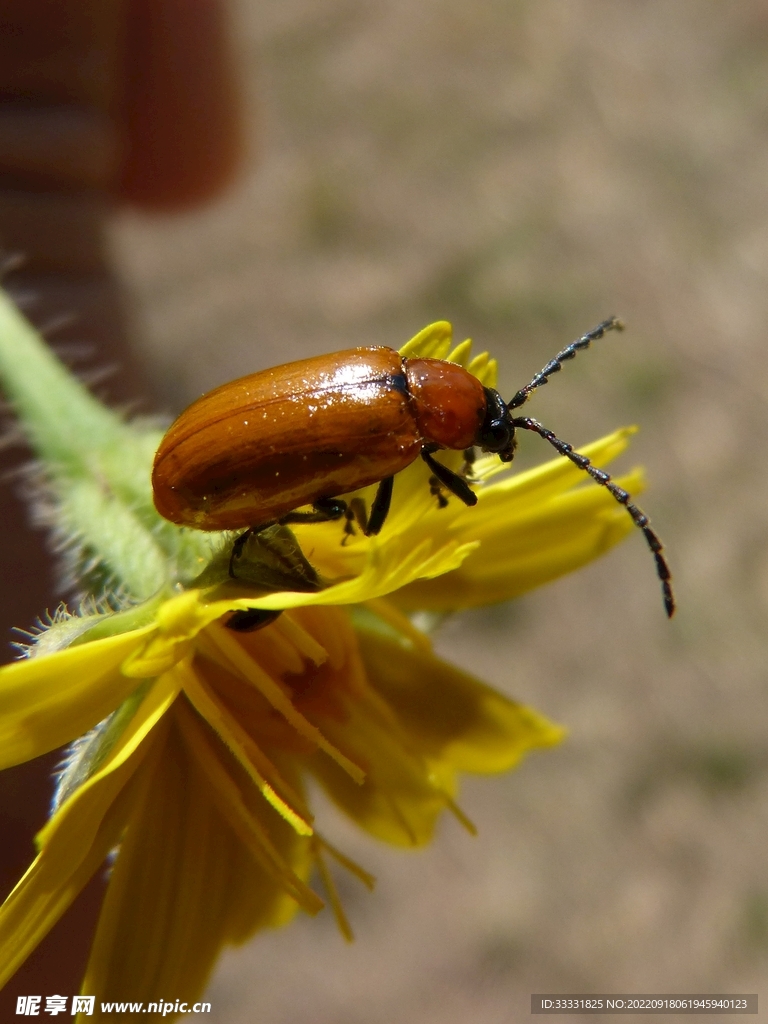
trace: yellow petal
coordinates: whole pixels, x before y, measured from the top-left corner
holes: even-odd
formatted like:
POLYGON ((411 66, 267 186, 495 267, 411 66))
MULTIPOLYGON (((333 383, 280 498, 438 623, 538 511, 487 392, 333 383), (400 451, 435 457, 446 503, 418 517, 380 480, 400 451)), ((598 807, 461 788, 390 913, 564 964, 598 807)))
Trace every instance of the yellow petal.
POLYGON ((136 680, 121 675, 119 668, 122 661, 154 630, 150 627, 76 646, 51 654, 22 660, 4 667, 0 673, 0 769, 20 763, 62 746, 87 732, 119 706, 136 688, 136 680))
MULTIPOLYGON (((315 914, 323 907, 322 901, 304 884, 303 877, 297 875, 293 865, 294 854, 302 848, 298 844, 274 843, 273 838, 276 828, 278 837, 285 838, 281 822, 257 795, 254 801, 252 790, 243 791, 232 776, 231 768, 221 759, 223 751, 190 708, 182 700, 174 710, 176 721, 197 770, 213 793, 220 812, 261 870, 297 904, 309 913, 315 914), (290 850, 290 857, 285 857, 284 848, 290 850)), ((295 789, 300 788, 298 779, 293 779, 295 789)), ((290 779, 292 773, 284 770, 283 774, 290 779)))
MULTIPOLYGON (((207 607, 211 621, 224 617, 231 610, 252 608, 283 609, 315 605, 354 604, 384 596, 418 578, 438 576, 457 567, 477 545, 475 541, 463 542, 439 534, 422 538, 414 546, 407 537, 397 536, 379 541, 374 537, 366 549, 364 565, 358 575, 316 593, 280 592, 257 598, 234 597, 212 601, 207 607)), ((296 529, 302 543, 309 551, 316 535, 300 532, 296 529)))
POLYGON ((179 686, 173 676, 167 674, 155 682, 145 695, 134 715, 97 771, 66 799, 37 835, 36 842, 42 849, 52 842, 67 821, 70 807, 77 800, 91 799, 87 794, 92 790, 101 789, 113 775, 123 771, 126 763, 132 763, 136 755, 144 756, 143 746, 153 729, 158 725, 178 694, 179 686))
MULTIPOLYGON (((490 511, 495 505, 513 501, 526 503, 530 507, 580 484, 599 487, 591 483, 586 474, 565 457, 558 456, 523 472, 515 472, 514 467, 506 467, 494 456, 487 456, 480 460, 481 465, 486 462, 494 469, 504 474, 493 486, 478 489, 479 501, 485 504, 490 511)), ((637 431, 637 427, 624 427, 592 443, 578 447, 577 452, 586 456, 597 466, 605 466, 626 450, 632 437, 637 431)))
POLYGON ((234 638, 223 628, 216 626, 210 626, 208 635, 229 660, 233 670, 257 688, 267 700, 299 734, 326 753, 335 761, 358 783, 362 781, 363 774, 358 765, 354 763, 329 741, 323 733, 299 712, 281 686, 263 671, 234 638))
POLYGON ((354 941, 354 936, 333 878, 325 861, 321 844, 317 843, 314 852, 315 863, 330 904, 337 926, 344 939, 348 942, 354 941))
MULTIPOLYGON (((549 500, 525 515, 498 517, 480 529, 481 543, 458 568, 436 580, 417 580, 389 597, 402 610, 451 611, 511 599, 578 568, 605 553, 634 530, 630 517, 602 488, 578 488, 549 500)), ((618 479, 616 483, 636 492, 643 486, 640 472, 618 479)))
POLYGON ((378 628, 382 623, 391 628, 396 636, 398 635, 412 645, 430 653, 433 647, 428 636, 414 626, 410 618, 402 613, 390 600, 384 598, 368 602, 363 606, 359 606, 353 610, 355 623, 362 618, 364 612, 372 613, 378 628))
MULTIPOLYGON (((474 487, 479 500, 476 506, 468 507, 455 498, 450 498, 447 507, 441 509, 429 492, 427 468, 419 460, 398 475, 396 489, 401 498, 385 525, 385 540, 394 534, 401 534, 401 542, 412 547, 422 543, 424 539, 436 537, 483 541, 485 531, 490 529, 514 537, 520 517, 536 516, 548 500, 580 487, 595 490, 607 506, 618 507, 607 491, 591 483, 585 473, 560 455, 530 470, 518 473, 503 464, 496 456, 486 456, 475 463, 474 474, 484 482, 498 475, 498 480, 491 485, 484 483, 474 487)), ((579 451, 602 466, 626 449, 635 428, 625 428, 583 448, 579 451)), ((439 459, 458 471, 460 462, 460 453, 442 452, 439 459)))
POLYGON ((105 808, 100 803, 94 807, 80 806, 70 809, 75 825, 93 826, 81 834, 76 827, 72 838, 77 857, 72 856, 73 851, 57 842, 40 853, 0 909, 0 986, 4 985, 55 924, 97 870, 118 841, 136 798, 138 777, 121 783, 117 778, 111 778, 105 808))
POLYGON ((510 769, 531 749, 554 745, 562 739, 565 730, 550 723, 533 709, 517 704, 469 675, 421 648, 394 641, 385 634, 367 630, 359 631, 361 652, 370 684, 384 697, 406 730, 411 742, 427 759, 444 761, 456 770, 492 774, 510 769))
POLYGON ((337 804, 363 828, 379 839, 401 846, 423 845, 431 840, 438 817, 448 807, 455 790, 454 773, 447 764, 433 764, 410 747, 396 725, 382 720, 376 708, 356 700, 348 705, 346 722, 323 721, 324 732, 337 742, 343 742, 350 755, 366 766, 366 777, 362 785, 357 785, 330 760, 315 755, 308 759, 308 766, 337 804))
MULTIPOLYGON (((259 871, 220 812, 216 797, 176 729, 170 731, 151 786, 129 825, 111 876, 82 990, 100 999, 146 1001, 168 998, 193 1001, 201 995, 221 947, 234 936, 244 937, 247 924, 265 923, 275 917, 275 905, 282 895, 273 878, 265 886, 264 873, 259 871)), ((276 823, 291 832, 271 811, 276 823)))
POLYGON ((126 830, 110 879, 83 985, 83 993, 96 994, 96 999, 147 1000, 165 997, 194 1000, 204 989, 210 969, 223 941, 224 905, 229 895, 232 838, 218 814, 208 792, 191 773, 181 743, 169 733, 144 801, 137 807, 126 830))
POLYGON ((193 589, 171 598, 160 605, 156 614, 155 630, 126 660, 122 667, 124 674, 138 678, 152 678, 168 671, 190 651, 197 635, 214 617, 209 606, 204 602, 200 590, 193 589))
POLYGON ((444 359, 449 352, 452 338, 452 325, 446 321, 437 321, 424 328, 399 350, 401 356, 405 358, 431 358, 444 359))
MULTIPOLYGON (((227 926, 227 941, 238 944, 246 941, 260 928, 285 926, 300 908, 314 916, 323 906, 323 902, 305 883, 300 893, 289 892, 285 887, 275 885, 271 876, 266 872, 254 869, 254 862, 247 848, 240 842, 237 849, 237 861, 233 868, 233 891, 237 897, 230 905, 227 926)), ((253 799, 249 804, 251 815, 271 837, 274 847, 284 862, 290 864, 294 878, 306 883, 312 871, 313 860, 310 840, 298 835, 262 801, 253 799)), ((298 773, 292 774, 293 765, 287 762, 280 764, 281 775, 290 780, 293 787, 297 789, 302 785, 298 773)))
POLYGON ((466 339, 450 351, 447 357, 447 361, 454 362, 464 367, 469 364, 472 345, 471 339, 466 339))
POLYGON ((281 778, 277 770, 246 731, 216 698, 191 666, 181 664, 175 671, 180 674, 187 697, 203 719, 213 728, 247 773, 265 798, 275 809, 299 834, 308 835, 313 833, 312 816, 301 797, 281 778))
POLYGON ((10 976, 50 929, 102 862, 119 837, 143 783, 127 786, 152 746, 144 742, 175 696, 175 689, 167 683, 159 683, 148 693, 126 731, 98 771, 67 799, 37 836, 41 852, 0 909, 0 985, 10 976))
POLYGON ((498 367, 497 360, 490 357, 488 352, 482 352, 473 358, 467 367, 470 373, 477 377, 485 387, 496 388, 497 384, 497 375, 498 367))

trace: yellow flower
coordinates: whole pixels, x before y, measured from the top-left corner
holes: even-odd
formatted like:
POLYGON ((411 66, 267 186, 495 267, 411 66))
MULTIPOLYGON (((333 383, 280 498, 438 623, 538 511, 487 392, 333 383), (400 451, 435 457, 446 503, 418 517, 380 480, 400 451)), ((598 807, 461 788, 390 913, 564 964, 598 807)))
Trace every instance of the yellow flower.
MULTIPOLYGON (((72 742, 51 818, 38 836, 39 854, 0 910, 0 984, 7 980, 112 852, 114 862, 82 991, 99 999, 149 1001, 161 993, 191 1002, 200 994, 223 945, 245 941, 257 928, 285 923, 298 907, 314 915, 324 904, 308 883, 315 867, 344 935, 351 934, 332 881, 331 860, 370 886, 373 879, 320 834, 305 795, 305 779, 313 775, 342 809, 371 834, 392 844, 418 846, 431 840, 439 814, 448 809, 471 831, 472 825, 456 804, 457 772, 505 772, 529 750, 558 743, 562 730, 435 656, 428 638, 406 617, 409 610, 440 612, 507 599, 577 567, 606 551, 632 528, 631 520, 604 489, 592 486, 574 465, 559 457, 534 470, 491 481, 501 464, 491 456, 477 463, 478 505, 468 509, 455 499, 439 509, 427 484, 429 470, 419 461, 397 476, 391 513, 378 537, 355 536, 342 546, 338 523, 276 528, 251 539, 235 582, 225 573, 231 537, 209 538, 154 522, 149 541, 166 552, 165 569, 153 562, 151 579, 166 575, 157 592, 138 602, 71 617, 61 613, 23 659, 0 673, 0 767, 10 766, 72 742)), ((449 355, 450 329, 439 323, 416 337, 406 350, 460 361, 491 387, 496 365, 484 355, 470 362, 468 342, 449 355)), ((632 431, 624 430, 583 449, 600 464, 622 452, 632 431)), ((97 550, 116 576, 121 556, 111 536, 99 544, 87 535, 77 552, 97 550)), ((139 524, 152 518, 139 496, 129 510, 139 524)), ((637 470, 620 483, 636 492, 643 483, 637 470)), ((62 508, 80 508, 61 484, 62 508)), ((133 591, 152 588, 137 569, 133 591)), ((152 447, 142 442, 133 452, 146 451, 146 481, 152 447)))

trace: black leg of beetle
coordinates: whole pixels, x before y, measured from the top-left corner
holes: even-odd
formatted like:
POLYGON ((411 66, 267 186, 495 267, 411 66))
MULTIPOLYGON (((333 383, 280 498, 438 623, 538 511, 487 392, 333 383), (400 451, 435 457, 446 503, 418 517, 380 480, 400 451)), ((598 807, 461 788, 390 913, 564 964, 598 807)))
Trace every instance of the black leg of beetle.
POLYGON ((394 477, 390 476, 382 479, 378 486, 371 508, 367 524, 364 531, 367 536, 377 535, 381 529, 389 512, 393 489, 394 477))
POLYGON ((245 530, 234 542, 229 562, 229 576, 234 579, 238 578, 234 570, 235 563, 242 555, 243 550, 250 536, 269 526, 273 526, 277 522, 282 525, 333 521, 343 517, 347 510, 347 503, 341 500, 332 498, 322 498, 313 503, 314 512, 291 512, 277 520, 273 520, 245 530))
POLYGON ((663 552, 662 544, 657 534, 651 529, 647 515, 637 506, 631 502, 631 496, 624 490, 616 485, 608 473, 594 466, 587 457, 576 452, 571 445, 563 441, 537 421, 528 417, 515 417, 510 420, 512 426, 535 432, 551 444, 558 452, 587 473, 599 484, 605 487, 620 505, 624 506, 635 524, 642 532, 654 557, 657 574, 661 582, 666 613, 670 618, 675 612, 675 602, 671 586, 671 573, 663 552))
POLYGON ((319 523, 333 521, 343 518, 347 511, 347 503, 341 499, 331 498, 321 498, 313 502, 313 512, 291 512, 280 518, 279 522, 281 525, 298 524, 319 523))
POLYGON ((348 518, 350 515, 361 531, 365 533, 368 523, 368 515, 364 500, 360 497, 354 497, 349 502, 349 508, 347 514, 348 518))
POLYGON ((529 384, 517 392, 508 404, 510 410, 519 407, 527 401, 533 391, 547 383, 550 376, 561 370, 563 362, 573 359, 578 351, 588 348, 592 342, 599 339, 610 330, 624 330, 624 324, 620 319, 614 316, 604 321, 562 350, 537 374, 533 378, 529 384))
POLYGON ((228 629, 239 632, 251 632, 265 627, 277 619, 282 612, 281 610, 261 609, 251 608, 253 609, 237 610, 232 614, 225 624, 228 629))
POLYGON ((467 505, 472 506, 477 503, 477 496, 462 477, 446 467, 433 458, 432 451, 438 449, 432 449, 428 446, 424 446, 421 451, 421 456, 437 479, 452 493, 467 505))
POLYGON ((342 546, 346 545, 349 538, 355 534, 355 524, 365 534, 368 522, 368 518, 364 501, 359 497, 354 497, 349 501, 345 516, 344 536, 342 540, 342 546))

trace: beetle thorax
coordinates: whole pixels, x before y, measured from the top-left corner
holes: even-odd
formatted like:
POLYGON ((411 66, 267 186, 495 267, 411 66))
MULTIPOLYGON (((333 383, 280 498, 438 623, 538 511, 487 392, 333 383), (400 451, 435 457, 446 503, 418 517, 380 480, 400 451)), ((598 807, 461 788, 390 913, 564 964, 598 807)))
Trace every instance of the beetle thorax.
POLYGON ((479 380, 458 364, 438 359, 418 358, 404 360, 412 409, 422 440, 450 449, 462 450, 474 445, 485 417, 486 401, 484 390, 479 380))

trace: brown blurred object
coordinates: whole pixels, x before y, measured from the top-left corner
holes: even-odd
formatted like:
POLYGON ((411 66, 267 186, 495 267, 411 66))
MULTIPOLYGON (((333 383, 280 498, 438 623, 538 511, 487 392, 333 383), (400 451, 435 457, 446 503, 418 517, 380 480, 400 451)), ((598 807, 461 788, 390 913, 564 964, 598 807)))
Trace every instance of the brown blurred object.
MULTIPOLYGON (((129 324, 105 245, 105 221, 116 199, 149 210, 176 210, 211 199, 232 179, 242 153, 241 115, 224 0, 0 0, 0 251, 22 263, 4 282, 43 331, 61 317, 69 318, 50 338, 65 356, 72 342, 88 350, 87 366, 78 361, 77 371, 114 368, 107 387, 109 401, 122 403, 152 392, 129 346, 129 324)), ((7 481, 0 490, 2 589, 0 593, 0 632, 9 641, 12 626, 25 627, 58 602, 44 539, 28 527, 26 512, 6 477, 29 456, 18 449, 4 455, 0 469, 7 481)), ((0 1005, 14 1012, 16 994, 75 994, 78 990, 101 895, 101 879, 96 879, 0 996, 0 1005)), ((32 837, 45 820, 56 754, 13 770, 0 777, 0 818, 4 840, 0 861, 0 884, 9 892, 34 855, 32 837)))
POLYGON ((124 123, 123 158, 119 168, 118 185, 120 198, 146 209, 171 210, 206 201, 229 183, 243 153, 241 108, 236 76, 229 46, 225 3, 216 0, 134 0, 127 5, 127 24, 125 78, 121 115, 124 123))

